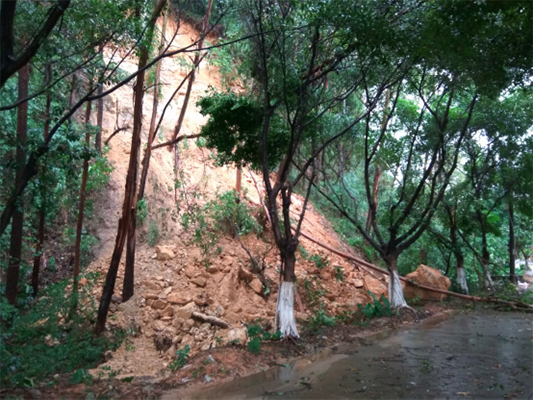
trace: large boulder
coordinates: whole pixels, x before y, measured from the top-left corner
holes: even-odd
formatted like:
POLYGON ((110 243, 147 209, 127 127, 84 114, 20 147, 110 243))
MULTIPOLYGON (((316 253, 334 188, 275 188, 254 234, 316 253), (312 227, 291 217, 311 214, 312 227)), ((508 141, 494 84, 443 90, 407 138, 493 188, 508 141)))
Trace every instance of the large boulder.
MULTIPOLYGON (((421 264, 416 270, 405 277, 407 280, 411 280, 419 284, 435 288, 437 289, 448 290, 451 284, 450 279, 446 277, 437 269, 421 264)), ((407 298, 413 298, 416 296, 423 300, 435 300, 440 301, 446 298, 445 294, 435 292, 428 290, 422 289, 410 284, 406 284, 404 290, 404 296, 407 298)))

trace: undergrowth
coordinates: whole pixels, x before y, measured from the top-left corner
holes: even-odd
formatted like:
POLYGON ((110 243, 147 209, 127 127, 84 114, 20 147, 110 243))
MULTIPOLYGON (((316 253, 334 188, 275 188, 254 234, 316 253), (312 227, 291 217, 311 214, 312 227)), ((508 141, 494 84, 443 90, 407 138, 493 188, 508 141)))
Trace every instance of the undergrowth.
POLYGON ((238 235, 245 235, 251 233, 259 234, 262 228, 252 215, 248 206, 242 201, 236 201, 236 195, 234 190, 230 190, 220 195, 215 199, 201 206, 196 202, 190 202, 182 214, 181 223, 185 230, 193 229, 193 242, 200 247, 205 257, 211 253, 217 244, 220 233, 230 234, 234 235, 236 228, 238 235))
POLYGON ((0 337, 0 382, 3 387, 33 387, 39 384, 54 385, 53 374, 66 373, 95 367, 102 361, 104 352, 118 347, 123 339, 122 331, 116 331, 110 336, 95 337, 92 331, 93 327, 92 323, 96 318, 96 308, 90 292, 97 278, 96 274, 85 275, 90 283, 80 290, 78 311, 69 321, 67 317, 72 303, 72 295, 64 295, 70 282, 64 281, 48 285, 34 302, 23 309, 18 309, 6 303, 5 298, 0 297, 0 318, 2 326, 0 337))

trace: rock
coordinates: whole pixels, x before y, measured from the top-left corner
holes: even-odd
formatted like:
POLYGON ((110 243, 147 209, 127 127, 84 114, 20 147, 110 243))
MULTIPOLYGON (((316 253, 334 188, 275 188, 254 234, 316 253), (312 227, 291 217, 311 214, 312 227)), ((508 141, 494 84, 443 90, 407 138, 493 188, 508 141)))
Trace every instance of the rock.
POLYGON ((229 273, 225 275, 219 286, 218 294, 218 298, 231 303, 235 302, 237 298, 237 289, 239 285, 238 274, 237 270, 233 269, 229 273))
POLYGON ((190 318, 193 312, 197 310, 197 308, 194 302, 190 302, 176 311, 176 316, 182 318, 186 320, 190 318))
POLYGON ((365 275, 364 280, 366 284, 367 289, 374 294, 378 299, 382 294, 386 296, 387 296, 388 292, 388 287, 383 283, 377 279, 370 275, 365 275))
POLYGON ((145 280, 145 281, 142 282, 141 285, 151 290, 157 291, 159 292, 162 288, 162 287, 159 282, 157 282, 145 280))
POLYGON ((155 299, 151 305, 151 307, 154 309, 160 309, 162 310, 168 307, 168 303, 160 299, 155 299))
POLYGON ((183 305, 187 304, 191 302, 191 296, 188 294, 176 293, 172 293, 168 294, 166 298, 167 302, 174 304, 183 305))
POLYGON ((120 297, 116 295, 112 295, 111 302, 118 304, 122 303, 122 299, 120 297))
POLYGON ((185 321, 184 319, 179 317, 176 317, 173 319, 172 326, 176 328, 181 328, 183 324, 185 321))
POLYGON ((247 283, 253 280, 254 276, 250 271, 244 268, 240 267, 238 273, 238 277, 241 281, 242 280, 247 283))
POLYGON ((365 287, 364 286, 364 281, 361 279, 353 279, 351 283, 357 288, 365 287))
POLYGON ((177 335, 173 337, 172 342, 174 345, 180 343, 182 339, 183 336, 181 335, 177 335))
POLYGON ((79 285, 80 287, 84 287, 86 284, 87 286, 88 280, 84 277, 82 277, 79 281, 79 285))
POLYGON ((206 283, 206 279, 201 277, 199 277, 191 279, 191 282, 200 287, 205 287, 206 283))
POLYGON ((332 301, 335 301, 337 297, 335 293, 329 292, 328 293, 327 292, 325 296, 328 300, 332 301))
POLYGON ((196 295, 194 299, 194 303, 199 306, 208 306, 208 305, 213 303, 213 301, 207 294, 203 293, 200 293, 196 295))
POLYGON ((189 266, 185 268, 184 272, 187 277, 187 278, 192 279, 196 274, 196 269, 191 266, 189 266))
POLYGON ((184 336, 181 342, 181 348, 183 348, 188 345, 191 347, 194 345, 194 337, 188 334, 184 336))
POLYGON ((105 361, 109 361, 110 360, 113 358, 113 354, 111 350, 110 352, 109 350, 104 353, 104 357, 105 361))
POLYGON ((163 291, 160 296, 162 298, 166 297, 172 290, 173 288, 170 286, 163 290, 163 291))
POLYGON ((154 300, 159 298, 159 295, 154 293, 148 292, 142 294, 142 297, 147 300, 154 300))
POLYGON ((166 247, 162 246, 156 246, 156 250, 157 260, 162 261, 166 261, 174 258, 175 257, 174 252, 170 249, 166 247))
POLYGON ((184 327, 184 329, 188 330, 192 328, 195 324, 197 322, 192 319, 189 319, 185 321, 183 325, 184 327))
POLYGON ((215 274, 219 272, 221 270, 216 266, 211 266, 207 268, 206 271, 211 274, 215 274))
MULTIPOLYGON (((420 264, 418 268, 410 274, 406 275, 406 279, 411 280, 417 283, 439 289, 448 290, 451 284, 450 279, 446 277, 438 270, 422 264, 420 264)), ((413 298, 416 296, 423 300, 435 300, 440 301, 446 298, 445 294, 434 292, 416 287, 408 283, 404 287, 404 296, 407 298, 413 298)))
POLYGON ((174 342, 168 349, 165 353, 165 356, 170 358, 174 358, 176 355, 176 348, 174 342))
POLYGON ((159 312, 159 316, 162 317, 172 317, 174 314, 174 310, 172 306, 168 305, 166 308, 159 312))
POLYGON ((246 329, 244 328, 235 328, 230 330, 229 329, 226 340, 228 344, 232 343, 245 344, 247 343, 247 336, 246 329))
POLYGON ((109 307, 109 311, 113 313, 114 313, 118 310, 118 306, 114 303, 111 303, 109 307))
POLYGON ((252 289, 258 294, 261 294, 263 286, 261 282, 258 278, 254 278, 249 284, 252 289))
POLYGON ((166 326, 162 321, 156 320, 152 322, 151 326, 153 330, 157 332, 165 330, 166 326))

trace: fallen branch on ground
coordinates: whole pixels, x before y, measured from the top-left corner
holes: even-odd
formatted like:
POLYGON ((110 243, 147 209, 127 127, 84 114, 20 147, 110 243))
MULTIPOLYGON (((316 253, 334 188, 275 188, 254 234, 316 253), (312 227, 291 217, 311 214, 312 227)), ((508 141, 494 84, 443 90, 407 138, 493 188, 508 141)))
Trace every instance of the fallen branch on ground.
MULTIPOLYGON (((400 276, 400 280, 419 288, 459 298, 466 300, 478 302, 483 302, 499 304, 509 306, 513 308, 521 308, 529 311, 533 311, 533 306, 520 301, 508 301, 490 297, 481 297, 461 294, 420 284, 400 276)), ((354 256, 347 254, 332 248, 318 241, 302 231, 300 233, 303 237, 324 248, 344 258, 355 262, 383 274, 389 275, 389 272, 354 256)))
POLYGON ((198 320, 202 322, 207 322, 213 325, 220 327, 224 329, 227 329, 231 326, 228 323, 216 317, 212 316, 205 315, 198 312, 193 312, 192 314, 192 318, 198 320))

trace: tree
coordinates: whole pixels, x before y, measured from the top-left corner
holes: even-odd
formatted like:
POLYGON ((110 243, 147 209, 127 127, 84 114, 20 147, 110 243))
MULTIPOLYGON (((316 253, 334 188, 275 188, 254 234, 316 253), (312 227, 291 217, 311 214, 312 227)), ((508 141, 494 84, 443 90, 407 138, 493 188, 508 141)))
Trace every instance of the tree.
POLYGON ((254 90, 246 97, 216 94, 199 102, 203 113, 211 115, 211 119, 202 131, 207 147, 217 147, 220 162, 233 162, 238 166, 249 163, 261 168, 267 196, 267 205, 276 244, 280 253, 282 282, 279 290, 276 324, 279 318, 281 336, 298 337, 293 308, 296 251, 311 185, 306 192, 302 209, 294 226, 291 219, 291 207, 293 188, 310 172, 312 182, 315 176, 314 164, 318 156, 330 145, 352 131, 355 125, 371 112, 386 89, 396 83, 404 73, 409 57, 396 64, 386 64, 379 57, 393 51, 394 34, 384 26, 401 22, 393 10, 368 4, 355 6, 350 2, 336 1, 330 3, 310 2, 291 6, 271 1, 246 2, 246 12, 243 24, 253 38, 244 61, 248 70, 245 79, 254 79, 254 90), (352 114, 339 119, 334 129, 321 135, 317 133, 330 112, 334 111, 348 98, 354 98, 357 106, 352 114), (304 159, 296 156, 305 143, 313 143, 304 159), (343 7, 350 10, 339 20, 337 11, 343 7), (296 173, 291 176, 291 172, 296 161, 300 161, 296 173), (271 182, 271 173, 277 168, 275 181, 271 182))
MULTIPOLYGON (((144 69, 147 64, 148 54, 146 43, 141 49, 139 59, 139 68, 140 72, 137 77, 135 96, 134 113, 134 123, 128 169, 126 180, 125 195, 122 211, 122 216, 119 220, 116 240, 111 262, 106 278, 98 311, 97 321, 95 327, 95 334, 101 334, 105 329, 105 324, 114 289, 117 274, 123 249, 130 226, 131 221, 135 219, 136 213, 136 203, 135 199, 137 187, 138 162, 140 147, 142 120, 142 104, 144 93, 144 69)), ((153 30, 156 21, 167 0, 160 0, 153 10, 148 26, 149 31, 153 30)), ((125 273, 134 274, 131 270, 125 273)))
MULTIPOLYGON (((10 304, 16 305, 22 252, 23 229, 24 219, 24 209, 23 204, 18 204, 16 210, 13 214, 10 249, 9 256, 9 264, 6 275, 6 288, 5 295, 10 304)), ((22 166, 24 165, 26 156, 23 149, 26 144, 28 123, 28 103, 23 103, 18 107, 17 114, 17 140, 16 161, 17 165, 16 178, 17 184, 23 179, 22 175, 23 171, 22 166)), ((28 93, 29 71, 29 67, 26 64, 19 69, 18 94, 18 99, 26 98, 28 93)))
MULTIPOLYGON (((72 0, 60 0, 48 10, 47 14, 42 23, 38 25, 40 28, 27 43, 20 47, 25 50, 16 57, 14 52, 15 44, 15 39, 14 30, 16 10, 18 2, 9 0, 2 0, 0 12, 0 88, 5 84, 7 80, 30 61, 36 54, 44 41, 54 28, 70 4, 72 0)), ((23 35, 17 35, 16 37, 23 37, 23 35)))

